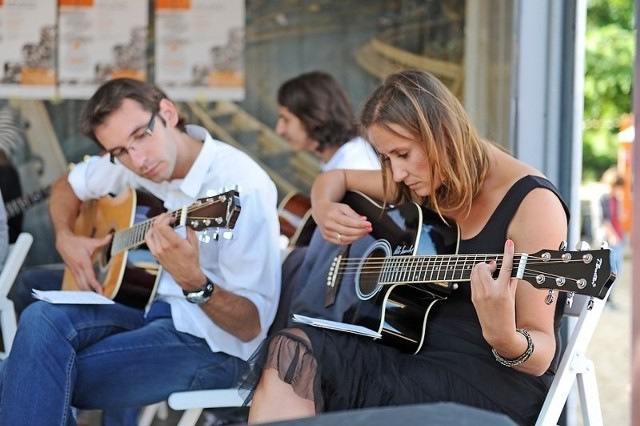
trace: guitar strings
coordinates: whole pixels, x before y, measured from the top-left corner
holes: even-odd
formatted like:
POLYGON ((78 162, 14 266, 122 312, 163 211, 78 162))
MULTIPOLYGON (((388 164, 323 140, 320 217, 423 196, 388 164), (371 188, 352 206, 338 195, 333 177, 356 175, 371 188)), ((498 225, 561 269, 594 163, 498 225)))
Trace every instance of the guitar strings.
MULTIPOLYGON (((338 278, 359 272, 363 274, 381 274, 386 273, 407 278, 407 274, 417 283, 422 282, 450 280, 469 280, 471 277, 462 277, 465 272, 470 273, 473 267, 482 261, 496 260, 498 270, 502 265, 503 255, 484 255, 459 256, 438 255, 430 256, 410 256, 374 257, 368 258, 363 265, 363 258, 342 258, 337 268, 337 272, 331 271, 338 278), (430 276, 428 280, 420 275, 425 273, 430 276), (416 278, 420 277, 423 281, 416 278)), ((574 281, 579 279, 551 273, 531 268, 537 265, 565 265, 577 262, 584 263, 582 259, 571 259, 567 261, 561 259, 545 260, 540 257, 525 255, 529 258, 523 276, 532 277, 543 275, 550 278, 563 278, 574 281)), ((525 254, 514 254, 514 266, 518 263, 525 254)))
MULTIPOLYGON (((114 234, 111 252, 112 255, 124 250, 128 250, 142 244, 147 233, 156 219, 156 217, 152 217, 136 224, 129 228, 119 231, 114 234)), ((189 213, 220 202, 219 199, 203 201, 201 204, 192 204, 187 209, 187 213, 189 213)), ((176 218, 177 223, 181 220, 182 209, 178 209, 168 213, 176 218)))

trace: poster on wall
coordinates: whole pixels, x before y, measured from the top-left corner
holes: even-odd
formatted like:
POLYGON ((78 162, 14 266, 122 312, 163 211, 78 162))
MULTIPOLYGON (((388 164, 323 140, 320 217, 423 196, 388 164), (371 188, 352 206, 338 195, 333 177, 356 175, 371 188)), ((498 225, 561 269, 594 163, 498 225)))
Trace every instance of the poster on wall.
POLYGON ((113 78, 122 77, 129 77, 141 80, 147 80, 147 62, 146 53, 148 45, 148 0, 59 0, 59 57, 58 61, 59 83, 59 94, 64 98, 77 98, 84 99, 90 97, 100 84, 113 78))
POLYGON ((57 0, 0 0, 0 58, 2 65, 2 76, 0 80, 0 97, 43 98, 51 98, 55 92, 56 77, 55 62, 55 41, 57 0))
POLYGON ((245 93, 244 44, 245 0, 155 0, 155 82, 171 97, 176 100, 243 100, 245 93))

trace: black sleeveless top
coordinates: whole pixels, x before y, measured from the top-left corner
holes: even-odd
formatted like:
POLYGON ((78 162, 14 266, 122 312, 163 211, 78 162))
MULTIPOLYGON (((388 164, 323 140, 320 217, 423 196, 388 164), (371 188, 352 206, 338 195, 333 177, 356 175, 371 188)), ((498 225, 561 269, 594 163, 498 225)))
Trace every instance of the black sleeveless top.
MULTIPOLYGON (((427 327, 427 348, 419 355, 429 359, 431 350, 453 351, 449 355, 457 360, 457 374, 461 375, 470 383, 476 383, 477 389, 501 406, 503 410, 520 423, 534 422, 554 376, 560 356, 561 346, 559 329, 566 295, 561 292, 557 302, 555 319, 556 345, 556 354, 549 370, 542 377, 536 377, 507 368, 496 362, 491 352, 491 348, 483 338, 475 309, 471 301, 470 285, 465 283, 452 293, 448 299, 436 305, 427 327)), ((554 185, 545 178, 530 175, 522 178, 510 188, 482 230, 473 238, 460 241, 459 254, 474 253, 499 254, 503 253, 508 227, 524 198, 533 190, 539 188, 548 189, 559 197, 569 221, 569 210, 554 185)))
MULTIPOLYGON (((469 283, 461 283, 448 299, 436 303, 428 317, 424 346, 418 354, 408 354, 366 338, 357 338, 347 333, 334 332, 312 327, 296 326, 303 328, 310 341, 314 359, 318 360, 318 383, 322 386, 323 410, 329 411, 380 406, 450 401, 506 414, 520 424, 534 424, 552 381, 558 357, 557 353, 551 368, 540 378, 500 365, 492 355, 491 348, 484 339, 475 309, 471 301, 469 283)), ((546 188, 561 198, 555 187, 547 179, 527 175, 514 184, 480 233, 473 238, 460 242, 459 253, 502 254, 509 224, 526 195, 536 188, 546 188)), ((559 330, 562 302, 558 301, 556 331, 559 330)), ((568 218, 568 208, 562 202, 568 218)))

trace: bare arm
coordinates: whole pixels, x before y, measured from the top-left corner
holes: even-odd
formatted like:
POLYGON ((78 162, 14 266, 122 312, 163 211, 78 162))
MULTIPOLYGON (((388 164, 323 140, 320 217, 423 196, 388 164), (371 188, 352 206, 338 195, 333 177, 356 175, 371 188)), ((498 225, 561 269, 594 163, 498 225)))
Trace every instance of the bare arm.
POLYGON ((49 203, 49 210, 56 237, 56 248, 66 265, 73 274, 78 286, 81 290, 90 290, 102 294, 102 285, 97 279, 94 271, 92 258, 95 251, 107 244, 111 238, 111 234, 99 239, 80 236, 74 233, 74 225, 82 203, 80 199, 76 196, 67 179, 67 173, 54 182, 49 203))
POLYGON ((371 232, 371 223, 363 216, 356 212, 347 205, 340 202, 348 190, 356 190, 382 201, 384 196, 382 174, 379 170, 332 170, 319 175, 314 182, 311 192, 312 214, 325 239, 338 244, 348 244, 371 232))
MULTIPOLYGON (((537 289, 527 282, 511 279, 511 264, 504 263, 497 280, 493 280, 487 273, 495 271, 495 265, 479 265, 480 273, 472 277, 472 299, 477 311, 485 340, 505 359, 516 359, 526 351, 528 345, 525 336, 516 332, 516 328, 526 329, 531 335, 535 348, 529 360, 513 368, 540 377, 548 368, 555 353, 554 317, 555 303, 549 304, 545 302, 548 291, 537 289)), ((553 193, 544 189, 536 189, 526 197, 512 221, 508 231, 508 236, 515 244, 515 251, 522 253, 531 253, 543 249, 557 249, 560 242, 566 238, 567 232, 566 216, 559 200, 553 193), (545 206, 544 220, 541 222, 539 206, 545 206)), ((508 243, 505 247, 505 258, 511 258, 514 247, 508 243)))
MULTIPOLYGON (((187 239, 175 232, 171 225, 173 218, 167 214, 162 214, 155 219, 151 228, 146 234, 145 241, 152 253, 164 268, 173 278, 180 287, 187 291, 196 291, 206 283, 206 277, 199 263, 199 243, 196 232, 187 227, 187 239)), ((259 335, 261 329, 258 311, 255 305, 248 299, 225 290, 217 284, 210 300, 198 306, 218 325, 226 331, 244 341, 249 341, 259 335)))
POLYGON ((68 182, 68 173, 58 178, 53 184, 49 204, 49 210, 53 227, 56 235, 61 235, 67 233, 73 233, 74 224, 80 208, 81 202, 76 196, 68 182))

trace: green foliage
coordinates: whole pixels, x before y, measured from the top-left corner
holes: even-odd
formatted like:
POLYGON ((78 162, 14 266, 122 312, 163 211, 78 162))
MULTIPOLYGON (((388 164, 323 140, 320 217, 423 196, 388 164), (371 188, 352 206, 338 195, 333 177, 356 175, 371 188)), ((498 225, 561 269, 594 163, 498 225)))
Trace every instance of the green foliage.
POLYGON ((618 143, 617 135, 620 130, 620 119, 632 111, 633 68, 635 53, 634 0, 590 0, 588 4, 585 63, 584 111, 583 152, 583 180, 597 179, 603 171, 616 163, 618 143))

